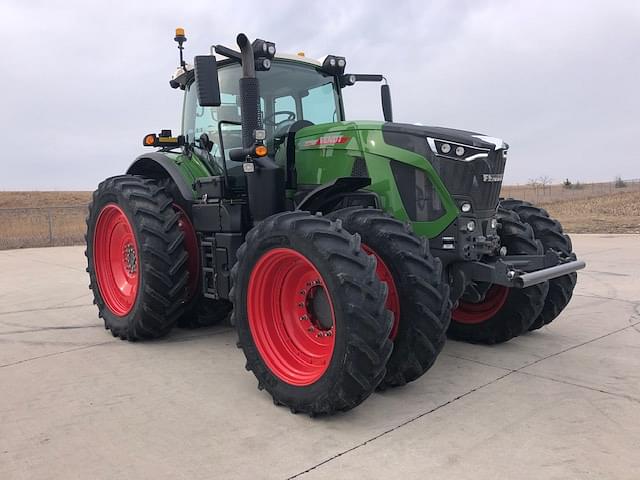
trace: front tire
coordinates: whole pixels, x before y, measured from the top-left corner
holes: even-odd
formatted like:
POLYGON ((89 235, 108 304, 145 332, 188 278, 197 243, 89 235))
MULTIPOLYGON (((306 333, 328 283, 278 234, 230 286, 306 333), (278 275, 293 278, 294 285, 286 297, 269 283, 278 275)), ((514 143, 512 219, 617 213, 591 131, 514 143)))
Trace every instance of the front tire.
MULTIPOLYGON (((542 310, 549 286, 547 281, 524 289, 484 284, 470 285, 452 313, 452 319, 448 334, 451 338, 476 343, 492 344, 505 342, 528 331, 542 310)), ((530 226, 522 222, 515 212, 500 207, 497 214, 501 244, 506 247, 509 255, 528 254, 538 255, 543 253, 543 247, 536 239, 530 226)))
MULTIPOLYGON (((547 211, 528 202, 511 198, 501 201, 502 207, 516 212, 522 220, 531 226, 537 239, 542 243, 545 253, 552 250, 565 256, 575 258, 570 237, 564 233, 560 222, 550 217, 547 211)), ((564 309, 570 301, 577 281, 577 272, 549 280, 549 289, 543 309, 532 325, 529 330, 536 330, 552 322, 564 309)))
POLYGON ((387 289, 375 276, 375 261, 361 250, 359 237, 351 235, 337 224, 305 212, 286 212, 268 217, 246 235, 246 241, 237 253, 237 262, 232 270, 233 286, 231 297, 234 304, 233 321, 238 331, 239 343, 247 359, 246 368, 252 371, 258 380, 258 386, 271 394, 275 403, 289 407, 293 413, 302 412, 314 415, 349 410, 364 401, 384 378, 385 366, 393 347, 388 337, 392 326, 391 313, 385 309, 387 289))
POLYGON ((387 373, 379 388, 402 386, 421 377, 433 364, 444 346, 450 318, 449 286, 442 281, 442 267, 440 261, 431 256, 427 242, 415 235, 409 225, 397 220, 381 210, 357 207, 335 211, 328 216, 332 219, 339 219, 346 230, 360 235, 365 252, 374 256, 377 262, 376 272, 380 280, 388 284, 387 308, 394 314, 394 325, 390 337, 394 344, 393 352, 387 363, 387 373))
POLYGON ((87 220, 87 271, 90 276, 90 284, 100 316, 114 336, 131 341, 161 337, 171 329, 183 312, 188 280, 187 255, 184 246, 184 236, 178 225, 178 216, 172 208, 172 199, 156 181, 130 175, 124 175, 110 178, 101 183, 94 193, 87 220))

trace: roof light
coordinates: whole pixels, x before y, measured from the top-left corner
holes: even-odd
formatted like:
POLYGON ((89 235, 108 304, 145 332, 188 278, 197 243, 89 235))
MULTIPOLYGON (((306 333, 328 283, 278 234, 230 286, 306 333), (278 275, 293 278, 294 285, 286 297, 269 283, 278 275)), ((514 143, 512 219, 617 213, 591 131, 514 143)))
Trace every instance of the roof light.
POLYGON ((327 55, 322 63, 322 69, 327 73, 334 75, 342 75, 346 66, 346 60, 344 57, 340 57, 332 55, 327 55))
POLYGON ((271 66, 271 60, 267 58, 263 58, 259 60, 259 65, 256 65, 256 67, 260 66, 259 70, 269 70, 271 66))
POLYGON ((252 44, 253 51, 256 58, 265 57, 271 60, 274 56, 276 52, 276 48, 275 43, 267 41, 260 39, 255 39, 252 44))

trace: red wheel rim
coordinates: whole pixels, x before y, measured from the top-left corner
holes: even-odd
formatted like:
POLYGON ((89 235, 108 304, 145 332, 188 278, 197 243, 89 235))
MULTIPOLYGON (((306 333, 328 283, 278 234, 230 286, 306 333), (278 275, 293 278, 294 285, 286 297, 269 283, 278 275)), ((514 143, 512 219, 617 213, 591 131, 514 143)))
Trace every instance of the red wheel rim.
POLYGON ((96 222, 93 245, 94 264, 98 286, 101 296, 110 311, 119 316, 124 316, 130 312, 136 300, 139 283, 139 258, 137 244, 131 224, 123 210, 115 204, 107 204, 101 211, 96 222))
POLYGON ((335 315, 333 306, 323 278, 313 264, 302 254, 288 248, 276 248, 267 252, 259 258, 250 276, 247 294, 247 309, 250 331, 260 355, 272 373, 286 383, 297 386, 308 386, 320 379, 329 367, 335 344, 335 315))
POLYGON ((185 248, 188 254, 188 259, 187 266, 189 274, 188 293, 187 300, 191 300, 195 295, 199 283, 200 269, 200 255, 198 238, 192 223, 189 217, 183 208, 176 204, 173 204, 174 211, 179 215, 178 226, 185 236, 185 248))
POLYGON ((452 319, 460 323, 467 324, 476 324, 484 322, 494 316, 502 308, 506 301, 509 294, 509 288, 504 286, 492 285, 487 292, 483 301, 478 303, 473 303, 460 301, 458 307, 452 311, 452 319))
POLYGON ((376 269, 376 274, 379 280, 386 283, 388 288, 388 294, 385 307, 393 313, 393 326, 389 337, 391 340, 395 339, 398 331, 400 319, 400 304, 399 295, 392 275, 388 267, 379 255, 367 245, 361 243, 361 247, 368 255, 373 255, 376 259, 377 264, 376 269))

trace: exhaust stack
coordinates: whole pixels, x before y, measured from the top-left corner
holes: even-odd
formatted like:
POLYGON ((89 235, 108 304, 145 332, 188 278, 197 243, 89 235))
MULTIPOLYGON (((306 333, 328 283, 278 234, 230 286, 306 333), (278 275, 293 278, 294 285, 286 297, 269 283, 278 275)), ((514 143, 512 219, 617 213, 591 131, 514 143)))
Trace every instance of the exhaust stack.
MULTIPOLYGON (((254 222, 258 222, 274 214, 285 210, 285 189, 284 170, 276 165, 274 161, 267 156, 259 156, 252 159, 247 158, 244 171, 247 182, 247 193, 250 213, 254 222)), ((256 76, 254 49, 246 35, 241 33, 237 37, 237 43, 241 53, 242 71, 243 76, 239 79, 239 89, 242 124, 242 135, 243 151, 247 152, 255 147, 256 141, 256 131, 263 131, 262 114, 260 108, 260 101, 259 82, 256 76)))
POLYGON ((255 68, 254 54, 252 46, 245 34, 242 33, 237 36, 237 43, 241 53, 242 61, 242 69, 243 75, 239 82, 240 103, 242 119, 242 140, 244 149, 249 149, 255 144, 254 131, 263 129, 261 112, 259 106, 260 93, 259 92, 259 83, 256 77, 255 68))

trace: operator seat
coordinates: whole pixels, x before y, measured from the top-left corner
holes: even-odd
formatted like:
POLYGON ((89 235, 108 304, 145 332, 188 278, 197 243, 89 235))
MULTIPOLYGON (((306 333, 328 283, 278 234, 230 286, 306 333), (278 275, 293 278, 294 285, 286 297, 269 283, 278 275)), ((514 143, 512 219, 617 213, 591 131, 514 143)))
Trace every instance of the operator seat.
POLYGON ((298 120, 278 128, 274 134, 275 163, 285 169, 285 185, 289 188, 295 187, 296 176, 295 167, 295 136, 297 132, 303 128, 314 125, 315 124, 307 120, 298 120))

